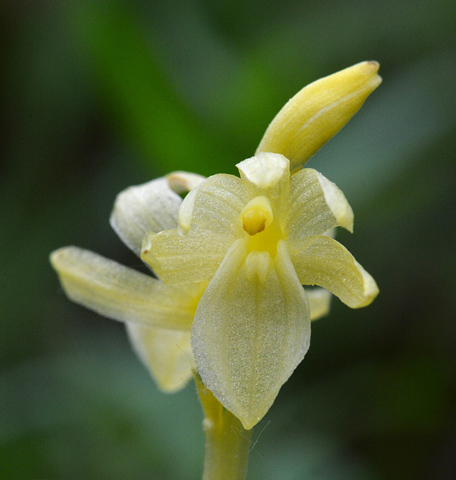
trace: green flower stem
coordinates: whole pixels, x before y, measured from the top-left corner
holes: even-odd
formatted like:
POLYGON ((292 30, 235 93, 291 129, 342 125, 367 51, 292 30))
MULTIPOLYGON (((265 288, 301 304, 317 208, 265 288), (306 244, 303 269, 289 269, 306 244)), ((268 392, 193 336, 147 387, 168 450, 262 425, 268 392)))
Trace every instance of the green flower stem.
POLYGON ((244 480, 246 476, 249 452, 251 445, 250 441, 252 430, 245 430, 238 419, 221 405, 211 392, 207 389, 195 373, 195 381, 205 417, 203 421, 203 427, 205 435, 205 450, 203 480, 244 480))

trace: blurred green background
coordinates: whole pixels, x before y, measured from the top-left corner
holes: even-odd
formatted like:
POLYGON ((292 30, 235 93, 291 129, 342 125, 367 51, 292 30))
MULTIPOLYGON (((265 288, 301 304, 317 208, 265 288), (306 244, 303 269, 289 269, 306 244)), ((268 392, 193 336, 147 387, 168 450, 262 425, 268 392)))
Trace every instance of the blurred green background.
POLYGON ((2 162, 0 166, 0 309, 2 332, 0 339, 0 479, 197 479, 201 476, 203 448, 200 408, 193 385, 171 397, 159 392, 132 352, 122 325, 102 318, 66 300, 47 258, 52 250, 71 243, 140 269, 139 260, 124 247, 107 222, 117 192, 178 168, 204 174, 235 171, 234 164, 252 155, 267 125, 289 97, 311 81, 363 60, 378 59, 384 81, 356 117, 309 162, 343 189, 355 212, 355 235, 341 233, 339 238, 378 282, 382 293, 368 309, 352 311, 334 299, 331 315, 313 325, 311 349, 252 436, 256 442, 250 457, 249 480, 452 479, 456 471, 456 286, 455 282, 456 140, 456 2, 452 1, 389 0, 378 2, 358 0, 278 1, 267 0, 65 1, 2 0, 0 14, 2 162))

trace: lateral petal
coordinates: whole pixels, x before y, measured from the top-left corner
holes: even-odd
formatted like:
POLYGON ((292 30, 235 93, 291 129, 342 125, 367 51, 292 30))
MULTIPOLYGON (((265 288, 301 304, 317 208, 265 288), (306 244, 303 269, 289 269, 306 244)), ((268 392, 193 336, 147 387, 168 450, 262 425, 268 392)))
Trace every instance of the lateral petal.
POLYGON ((291 161, 290 169, 292 173, 300 169, 304 164, 321 146, 341 129, 359 109, 367 98, 381 82, 381 77, 377 75, 379 63, 371 61, 365 61, 331 75, 318 80, 305 87, 287 102, 270 124, 261 141, 256 153, 265 152, 281 153, 291 161))
POLYGON ((165 231, 156 234, 150 231, 144 238, 141 259, 148 264, 164 283, 171 284, 183 284, 210 281, 220 264, 233 241, 232 237, 227 235, 223 236, 213 232, 194 227, 188 234, 183 234, 180 229, 165 231))
POLYGON ((208 178, 195 189, 190 192, 184 200, 180 209, 179 216, 179 226, 183 232, 187 232, 191 227, 195 226, 202 230, 206 230, 217 234, 221 236, 238 236, 242 231, 242 227, 239 216, 243 208, 250 198, 241 179, 232 175, 222 174, 218 174, 208 178))
POLYGON ((289 258, 285 241, 279 241, 277 257, 273 261, 268 252, 253 251, 248 256, 244 241, 240 239, 234 243, 202 297, 197 309, 192 330, 192 346, 198 371, 204 383, 224 406, 240 419, 246 429, 252 428, 268 411, 283 384, 303 358, 309 346, 310 334, 310 317, 307 299, 289 258))
POLYGON ((53 252, 50 258, 52 266, 57 272, 66 294, 73 301, 109 318, 124 322, 136 322, 151 326, 188 331, 191 327, 198 297, 198 285, 186 288, 167 286, 161 281, 128 268, 89 251, 74 247, 65 247, 53 252))
POLYGON ((193 371, 195 368, 190 342, 190 331, 185 331, 169 330, 158 328, 127 322, 126 327, 128 335, 136 353, 143 362, 150 372, 160 389, 168 393, 172 393, 184 388, 188 381, 193 375, 193 371))
POLYGON ((353 212, 345 197, 339 188, 314 169, 304 168, 291 177, 290 194, 289 201, 286 209, 285 230, 290 240, 302 238, 306 236, 321 235, 337 226, 341 226, 351 231, 353 230, 353 212))
POLYGON ((290 257, 300 281, 304 285, 317 285, 325 288, 338 297, 344 303, 352 308, 359 308, 369 305, 377 295, 379 291, 375 281, 354 258, 347 249, 335 240, 326 236, 317 236, 299 241, 289 241, 290 257))
POLYGON ((141 185, 130 187, 120 193, 116 198, 110 220, 110 224, 121 239, 131 250, 139 256, 143 239, 146 232, 151 231, 158 232, 164 230, 172 229, 177 227, 177 213, 182 200, 180 196, 171 189, 166 178, 159 178, 141 185))

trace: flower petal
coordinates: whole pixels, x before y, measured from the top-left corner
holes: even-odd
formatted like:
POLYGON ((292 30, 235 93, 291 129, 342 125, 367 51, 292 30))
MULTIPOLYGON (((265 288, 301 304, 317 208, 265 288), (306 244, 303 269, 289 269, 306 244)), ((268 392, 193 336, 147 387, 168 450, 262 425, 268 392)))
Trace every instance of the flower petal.
POLYGON ((286 209, 285 230, 290 240, 313 235, 320 235, 337 226, 341 226, 351 231, 353 230, 353 212, 341 190, 317 171, 305 168, 293 175, 291 179, 289 203, 286 209))
POLYGON ((300 281, 304 285, 317 285, 323 287, 340 298, 342 302, 353 308, 358 308, 366 306, 371 303, 378 293, 378 288, 374 280, 353 257, 344 246, 335 240, 325 236, 316 236, 301 241, 289 242, 290 257, 300 281))
POLYGON ((188 331, 191 327, 198 298, 198 287, 178 288, 168 286, 156 279, 128 268, 89 251, 74 247, 66 247, 51 253, 51 264, 57 272, 65 292, 70 299, 106 317, 124 322, 137 322, 151 326, 188 331))
POLYGON ((239 216, 243 208, 250 198, 241 179, 232 175, 221 174, 210 177, 201 183, 199 187, 191 191, 184 200, 180 209, 179 216, 179 226, 183 232, 187 232, 191 227, 196 226, 201 229, 216 233, 221 236, 229 235, 233 238, 242 232, 242 227, 239 216))
POLYGON ((268 189, 280 182, 283 177, 288 178, 289 176, 289 161, 282 155, 270 153, 260 153, 258 155, 245 160, 236 165, 240 172, 241 177, 252 183, 257 187, 263 189, 268 189))
POLYGON ((146 366, 159 387, 164 391, 170 393, 175 392, 185 387, 189 379, 193 376, 194 364, 190 341, 190 332, 186 331, 169 330, 158 328, 127 322, 126 325, 128 335, 136 353, 146 366))
POLYGON ((290 169, 292 173, 300 169, 304 164, 321 146, 341 129, 360 108, 368 96, 381 82, 381 78, 377 74, 379 63, 371 61, 367 61, 358 64, 316 81, 305 87, 287 102, 270 124, 255 154, 266 152, 280 153, 291 161, 290 169))
POLYGON ((210 281, 235 239, 247 235, 242 226, 240 215, 249 198, 243 182, 240 178, 230 175, 215 175, 205 180, 199 187, 191 191, 184 200, 179 211, 179 228, 171 231, 164 231, 158 234, 148 234, 144 240, 141 258, 152 267, 154 271, 164 282, 172 284, 210 281))
POLYGON ((176 171, 171 173, 166 176, 167 181, 171 190, 179 194, 183 194, 189 192, 200 185, 206 178, 202 176, 191 172, 180 171, 176 171))
POLYGON ((240 239, 235 242, 200 300, 192 329, 192 345, 198 371, 204 383, 224 406, 240 419, 246 429, 252 428, 268 411, 283 384, 303 358, 309 346, 310 334, 310 317, 307 299, 289 258, 285 241, 278 244, 278 253, 274 261, 267 252, 251 252, 248 256, 244 240, 240 239))
POLYGON ((252 195, 261 196, 266 196, 274 203, 277 210, 281 211, 288 201, 289 185, 290 181, 289 160, 282 155, 271 153, 259 153, 259 154, 243 161, 236 165, 245 184, 253 186, 252 195))
POLYGON ((151 231, 158 232, 164 230, 172 229, 177 227, 177 213, 182 200, 179 195, 171 189, 166 178, 159 178, 142 185, 130 187, 123 191, 117 196, 110 219, 111 226, 126 245, 139 256, 142 242, 146 232, 151 231))
POLYGON ((148 264, 164 283, 171 284, 183 284, 210 281, 220 264, 233 241, 232 237, 218 235, 217 233, 204 230, 194 227, 187 235, 183 234, 180 229, 165 231, 156 234, 151 232, 147 234, 143 242, 143 247, 141 255, 141 259, 148 264))
POLYGON ((316 287, 314 288, 306 288, 305 290, 309 304, 310 310, 310 316, 312 321, 317 320, 329 313, 331 300, 332 296, 330 292, 323 288, 316 287))

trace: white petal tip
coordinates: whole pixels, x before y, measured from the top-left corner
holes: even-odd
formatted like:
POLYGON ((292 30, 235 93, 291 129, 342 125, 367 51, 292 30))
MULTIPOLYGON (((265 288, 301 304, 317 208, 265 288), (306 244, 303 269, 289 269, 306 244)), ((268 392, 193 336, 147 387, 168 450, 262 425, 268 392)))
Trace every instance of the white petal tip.
POLYGON ((262 152, 257 155, 243 161, 236 165, 243 177, 258 187, 266 189, 275 186, 285 174, 289 173, 289 160, 282 155, 273 153, 262 152))
POLYGON ((356 305, 348 305, 352 308, 362 308, 370 305, 379 293, 379 289, 373 277, 355 260, 355 263, 358 267, 362 275, 363 282, 364 286, 363 292, 363 296, 360 300, 356 305))
POLYGON ((199 186, 203 182, 206 177, 193 173, 181 171, 177 171, 171 173, 166 176, 166 180, 167 180, 170 187, 173 191, 179 194, 188 192, 199 186))
POLYGON ((331 210, 338 225, 343 227, 352 233, 353 229, 354 216, 353 211, 341 190, 336 185, 321 174, 317 172, 318 179, 325 196, 325 199, 327 204, 331 210))
POLYGON ((377 296, 379 293, 379 289, 372 277, 371 278, 367 285, 366 284, 365 295, 365 300, 359 304, 356 308, 360 308, 365 307, 371 304, 377 296))

